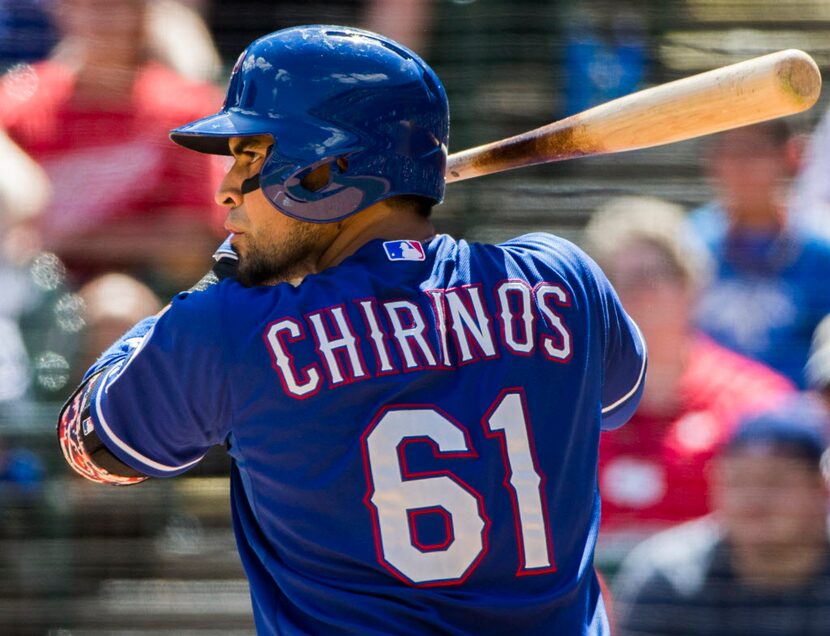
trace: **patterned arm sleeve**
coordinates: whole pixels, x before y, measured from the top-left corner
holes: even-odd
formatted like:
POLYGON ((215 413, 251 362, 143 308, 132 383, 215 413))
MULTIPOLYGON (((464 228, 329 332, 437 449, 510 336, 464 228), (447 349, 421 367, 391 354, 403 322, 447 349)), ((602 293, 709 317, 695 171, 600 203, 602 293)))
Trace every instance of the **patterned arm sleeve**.
POLYGON ((97 483, 116 485, 133 485, 145 481, 148 477, 139 473, 113 456, 97 435, 91 416, 91 403, 94 392, 101 380, 103 374, 98 372, 81 385, 67 402, 61 412, 58 424, 58 436, 61 449, 66 461, 73 470, 84 478, 97 483))

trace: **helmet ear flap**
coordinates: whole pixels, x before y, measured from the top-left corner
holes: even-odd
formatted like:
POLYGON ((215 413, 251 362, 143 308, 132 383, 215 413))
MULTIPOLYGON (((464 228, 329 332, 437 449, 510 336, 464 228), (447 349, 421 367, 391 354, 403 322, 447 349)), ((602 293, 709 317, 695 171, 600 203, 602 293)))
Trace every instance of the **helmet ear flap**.
POLYGON ((328 161, 315 167, 310 167, 298 174, 300 185, 307 190, 312 193, 318 192, 331 184, 334 179, 334 173, 338 174, 344 174, 348 169, 349 163, 347 157, 344 155, 338 157, 332 161, 328 161))
POLYGON ((331 172, 331 162, 327 162, 314 168, 307 168, 297 175, 301 187, 312 193, 316 193, 329 185, 332 181, 331 172))

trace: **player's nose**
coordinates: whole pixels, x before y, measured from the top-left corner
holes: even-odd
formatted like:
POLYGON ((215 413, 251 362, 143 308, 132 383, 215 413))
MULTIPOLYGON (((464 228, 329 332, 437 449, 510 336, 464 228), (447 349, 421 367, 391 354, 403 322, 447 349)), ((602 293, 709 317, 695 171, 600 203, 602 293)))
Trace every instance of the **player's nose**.
POLYGON ((239 179, 233 174, 233 170, 229 170, 224 177, 215 194, 215 200, 219 205, 234 208, 242 204, 243 199, 243 195, 240 188, 239 179))

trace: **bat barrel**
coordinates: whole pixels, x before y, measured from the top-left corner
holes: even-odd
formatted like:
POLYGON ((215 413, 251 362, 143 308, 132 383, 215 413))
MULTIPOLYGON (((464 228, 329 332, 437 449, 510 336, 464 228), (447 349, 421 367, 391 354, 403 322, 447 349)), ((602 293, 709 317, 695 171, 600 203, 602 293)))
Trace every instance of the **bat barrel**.
POLYGON ((780 79, 782 91, 787 92, 791 95, 793 101, 804 111, 814 105, 820 94, 822 80, 820 71, 814 60, 805 52, 795 49, 790 49, 770 55, 773 59, 780 58, 777 64, 777 74, 780 79))
POLYGON ((634 93, 598 106, 563 120, 502 140, 453 154, 448 159, 446 179, 448 183, 505 170, 583 156, 646 148, 689 139, 800 112, 812 106, 819 97, 822 77, 813 59, 802 51, 789 49, 720 68, 634 93))

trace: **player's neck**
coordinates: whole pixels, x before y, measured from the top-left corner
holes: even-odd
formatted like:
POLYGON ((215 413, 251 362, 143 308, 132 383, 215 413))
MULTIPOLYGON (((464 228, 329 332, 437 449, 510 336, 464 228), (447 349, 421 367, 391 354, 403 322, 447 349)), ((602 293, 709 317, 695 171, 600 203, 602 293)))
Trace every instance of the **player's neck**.
POLYGON ((435 230, 430 220, 409 209, 392 207, 385 202, 380 202, 342 222, 341 230, 319 259, 319 269, 335 266, 370 241, 376 239, 409 239, 425 241, 435 236, 435 230))

